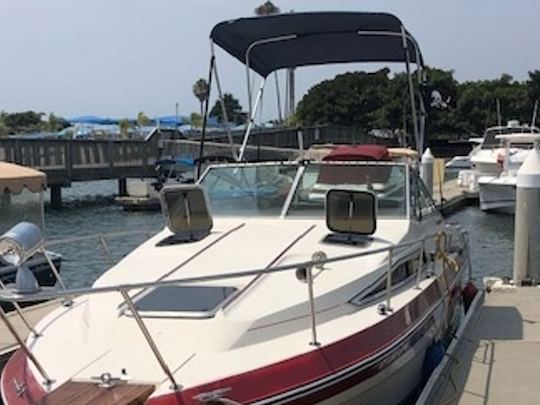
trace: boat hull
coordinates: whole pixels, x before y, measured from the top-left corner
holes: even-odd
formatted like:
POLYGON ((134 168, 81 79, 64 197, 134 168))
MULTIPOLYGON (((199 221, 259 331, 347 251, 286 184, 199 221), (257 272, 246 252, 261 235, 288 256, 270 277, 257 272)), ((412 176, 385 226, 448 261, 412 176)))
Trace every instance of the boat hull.
POLYGON ((502 178, 480 178, 479 183, 479 192, 480 208, 485 211, 509 214, 513 214, 515 210, 516 198, 516 185, 515 180, 502 178))

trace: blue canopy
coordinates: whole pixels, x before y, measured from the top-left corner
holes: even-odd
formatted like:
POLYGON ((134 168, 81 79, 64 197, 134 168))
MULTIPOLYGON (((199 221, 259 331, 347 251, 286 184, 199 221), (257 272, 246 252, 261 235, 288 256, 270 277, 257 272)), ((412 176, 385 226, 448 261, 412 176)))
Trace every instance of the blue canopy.
POLYGON ((106 125, 114 125, 119 123, 118 119, 105 118, 89 115, 74 117, 68 120, 72 124, 85 124, 106 125))

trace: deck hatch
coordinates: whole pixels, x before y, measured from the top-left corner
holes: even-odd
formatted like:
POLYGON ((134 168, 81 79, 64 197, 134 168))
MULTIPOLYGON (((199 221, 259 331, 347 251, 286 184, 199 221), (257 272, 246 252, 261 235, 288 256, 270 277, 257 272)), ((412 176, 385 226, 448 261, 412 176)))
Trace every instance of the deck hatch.
POLYGON ((188 316, 195 317, 211 315, 238 289, 234 287, 208 286, 162 286, 153 289, 136 300, 135 305, 138 311, 145 315, 165 315, 168 313, 173 316, 188 316))

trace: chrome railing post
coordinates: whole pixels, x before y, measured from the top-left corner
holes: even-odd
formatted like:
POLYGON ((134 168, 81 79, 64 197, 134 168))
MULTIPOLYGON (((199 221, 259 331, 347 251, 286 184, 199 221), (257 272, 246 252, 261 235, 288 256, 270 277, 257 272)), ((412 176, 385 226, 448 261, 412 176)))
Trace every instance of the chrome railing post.
MULTIPOLYGON (((420 289, 421 273, 422 275, 423 269, 423 264, 424 266, 423 259, 425 247, 425 240, 423 240, 420 245, 420 250, 419 254, 418 263, 417 273, 415 289, 420 289)), ((427 265, 427 260, 426 263, 427 265)))
POLYGON ((8 329, 19 345, 21 349, 27 357, 34 364, 38 371, 42 376, 45 379, 44 384, 49 385, 53 382, 43 368, 37 359, 26 345, 23 338, 18 334, 14 326, 12 325, 3 309, 0 306, 0 316, 2 320, 8 329))
POLYGON ((159 364, 166 375, 171 382, 172 386, 170 387, 175 390, 179 388, 179 386, 176 382, 172 373, 164 360, 151 335, 143 321, 134 305, 132 300, 129 295, 125 289, 119 289, 119 290, 137 323, 146 340, 159 364))
POLYGON ((102 246, 106 257, 110 264, 113 265, 115 264, 110 250, 106 241, 103 235, 99 235, 98 239, 102 246))
MULTIPOLYGON (((14 301, 15 302, 11 302, 22 321, 30 332, 36 337, 40 336, 32 326, 25 316, 19 303, 14 301)), ((0 288, 5 289, 6 287, 4 283, 0 280, 0 288)))
POLYGON ((388 253, 388 266, 387 270, 386 289, 386 309, 387 311, 391 311, 391 297, 392 281, 392 277, 393 255, 393 248, 389 248, 388 253))
POLYGON ((44 247, 40 248, 41 252, 44 256, 56 279, 60 286, 63 290, 66 290, 66 287, 55 265, 47 253, 44 247))
POLYGON ((315 346, 319 346, 320 344, 317 339, 316 321, 315 312, 314 296, 313 287, 313 281, 312 266, 306 268, 306 278, 308 289, 309 300, 310 310, 311 324, 312 336, 312 340, 309 345, 315 346))

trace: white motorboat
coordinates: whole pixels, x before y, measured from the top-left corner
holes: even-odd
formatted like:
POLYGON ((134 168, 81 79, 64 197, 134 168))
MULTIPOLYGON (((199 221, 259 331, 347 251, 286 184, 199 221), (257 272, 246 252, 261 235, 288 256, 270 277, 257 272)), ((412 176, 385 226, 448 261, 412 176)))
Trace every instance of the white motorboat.
POLYGON ((462 185, 472 191, 478 191, 478 182, 480 178, 485 176, 498 177, 503 170, 503 165, 506 164, 509 170, 517 170, 523 162, 532 146, 530 143, 511 142, 512 146, 508 148, 505 147, 500 136, 517 137, 530 134, 539 134, 540 130, 536 126, 520 125, 519 121, 512 120, 505 126, 501 126, 491 127, 486 130, 481 143, 473 149, 469 155, 471 170, 464 173, 461 177, 467 180, 462 185))
POLYGON ((504 145, 504 158, 501 171, 496 175, 484 175, 479 177, 477 181, 479 190, 479 194, 480 208, 484 211, 488 211, 513 214, 515 209, 516 197, 517 173, 521 164, 534 144, 538 142, 540 138, 540 134, 536 133, 522 134, 521 135, 513 133, 505 135, 497 135, 496 138, 502 141, 504 145), (518 153, 519 158, 514 158, 516 154, 512 154, 512 145, 519 144, 521 149, 518 153))
MULTIPOLYGON (((0 290, 0 299, 10 301, 63 297, 69 300, 65 306, 51 313, 36 326, 39 335, 29 337, 5 367, 0 384, 5 405, 44 403, 81 403, 99 397, 100 403, 195 404, 268 404, 272 403, 397 404, 410 397, 434 363, 460 319, 463 280, 469 269, 467 235, 458 227, 445 224, 418 175, 417 167, 401 157, 395 163, 379 146, 358 162, 352 152, 321 161, 238 163, 209 166, 197 184, 163 188, 161 202, 168 226, 103 274, 90 289, 42 291, 25 294, 8 289, 0 290)), ((224 22, 213 28, 211 39, 264 77, 277 68, 349 61, 404 61, 422 66, 419 47, 397 18, 388 14, 324 12, 248 18, 224 22)), ((422 145, 421 125, 415 125, 417 145, 422 145)), ((250 116, 255 117, 257 100, 250 116)))

